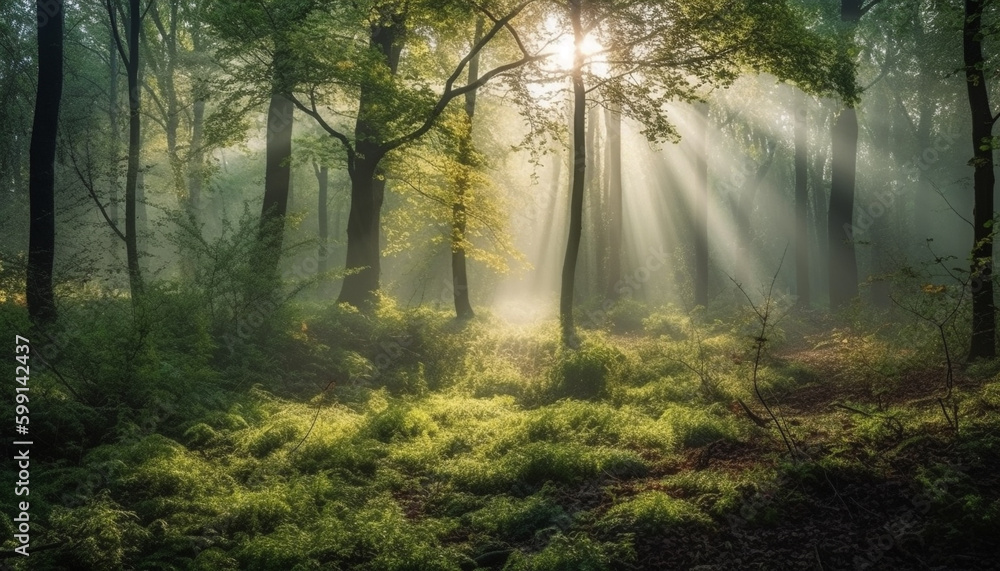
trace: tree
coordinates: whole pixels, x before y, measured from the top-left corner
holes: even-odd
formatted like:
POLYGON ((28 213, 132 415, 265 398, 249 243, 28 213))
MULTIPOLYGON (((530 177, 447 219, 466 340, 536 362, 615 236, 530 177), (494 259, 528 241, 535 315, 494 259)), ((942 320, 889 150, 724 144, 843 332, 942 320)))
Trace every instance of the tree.
POLYGON ((222 139, 246 128, 234 118, 266 102, 265 161, 264 189, 257 240, 262 255, 261 271, 269 279, 276 279, 284 232, 284 220, 288 206, 290 188, 294 105, 292 93, 299 79, 298 53, 295 48, 295 35, 318 6, 313 0, 272 0, 255 3, 225 0, 210 4, 203 16, 224 43, 219 50, 220 58, 232 60, 235 65, 228 81, 231 92, 222 106, 226 117, 216 113, 214 127, 222 139))
MULTIPOLYGON (((499 17, 484 8, 483 15, 492 22, 479 41, 453 65, 439 92, 432 91, 416 70, 405 80, 397 75, 405 42, 416 37, 417 33, 407 28, 410 18, 417 18, 420 6, 390 2, 379 5, 359 17, 367 26, 366 45, 360 46, 342 38, 330 38, 326 25, 306 29, 301 43, 310 47, 309 53, 301 53, 305 79, 292 99, 296 107, 311 117, 344 148, 351 185, 351 202, 347 232, 346 275, 338 301, 364 308, 372 306, 379 286, 381 257, 380 248, 381 211, 386 187, 386 174, 381 163, 388 154, 420 139, 432 129, 452 101, 484 85, 493 78, 545 57, 529 53, 511 22, 534 0, 524 0, 499 17), (471 61, 505 31, 520 53, 518 58, 497 65, 462 86, 455 86, 471 61), (357 94, 357 105, 352 137, 348 130, 326 119, 323 107, 344 102, 343 91, 357 94), (317 57, 315 46, 327 43, 329 50, 321 47, 322 57, 317 57)), ((336 22, 360 16, 336 10, 328 15, 336 22)), ((449 7, 459 13, 471 9, 467 5, 457 3, 449 7)))
MULTIPOLYGON (((472 190, 469 172, 476 164, 474 153, 472 135, 473 120, 475 112, 477 89, 466 92, 464 109, 465 117, 460 135, 458 154, 458 161, 461 167, 455 180, 455 195, 452 210, 452 238, 451 243, 453 287, 456 316, 460 319, 468 319, 474 316, 469 296, 469 287, 466 262, 467 199, 472 190)), ((478 51, 469 62, 467 84, 477 82, 479 73, 480 55, 478 51)), ((482 16, 478 16, 476 23, 473 46, 481 40, 485 23, 482 16)))
POLYGON ((605 121, 607 136, 608 206, 609 230, 607 276, 605 297, 610 298, 615 297, 622 277, 622 261, 624 218, 622 184, 621 127, 622 123, 620 106, 613 104, 605 111, 605 121))
MULTIPOLYGON (((858 124, 856 108, 860 96, 856 92, 845 99, 844 106, 834 123, 831 132, 832 143, 831 154, 832 161, 830 203, 828 214, 829 282, 830 308, 841 308, 858 296, 858 268, 852 233, 856 182, 856 171, 858 144, 858 124)), ((860 18, 882 0, 841 0, 841 20, 847 28, 846 36, 852 39, 860 18)), ((841 59, 838 63, 845 72, 854 75, 854 64, 849 48, 850 42, 845 39, 841 59)))
POLYGON ((709 274, 709 225, 708 221, 709 205, 708 157, 710 124, 709 119, 709 107, 707 103, 697 104, 698 124, 698 149, 695 160, 695 174, 697 178, 695 183, 696 195, 694 199, 694 255, 695 259, 694 284, 694 302, 696 306, 708 306, 709 274))
POLYGON ((801 15, 783 2, 698 3, 691 5, 675 2, 637 2, 622 4, 589 3, 584 6, 580 0, 567 4, 575 45, 574 66, 568 71, 573 86, 574 104, 573 133, 574 160, 570 196, 570 226, 563 268, 560 302, 560 319, 563 341, 572 346, 576 339, 572 315, 576 262, 582 230, 582 182, 585 174, 586 152, 583 133, 587 92, 582 72, 584 63, 582 44, 587 33, 602 33, 603 55, 612 71, 609 77, 597 77, 589 91, 595 91, 603 102, 620 104, 623 112, 645 126, 644 134, 652 140, 678 140, 677 132, 664 113, 662 100, 696 101, 708 85, 728 85, 745 70, 766 71, 795 82, 808 92, 847 94, 853 91, 853 75, 846 80, 835 64, 833 42, 808 30, 801 15))
POLYGON ((137 0, 128 0, 128 21, 126 27, 126 43, 123 44, 117 22, 118 10, 111 0, 106 0, 106 7, 110 20, 113 37, 120 57, 125 64, 129 94, 129 137, 125 194, 125 231, 123 237, 126 243, 126 256, 131 296, 134 302, 140 298, 143 288, 138 252, 137 231, 137 188, 139 184, 139 157, 141 149, 141 120, 140 109, 141 97, 139 41, 141 30, 141 3, 137 0))
POLYGON ((54 321, 56 314, 53 289, 53 272, 55 248, 55 214, 54 203, 55 159, 59 113, 63 82, 63 36, 64 6, 62 0, 36 0, 38 44, 38 78, 34 116, 29 153, 29 189, 30 211, 29 246, 26 286, 26 295, 29 314, 36 323, 42 324, 54 321))
POLYGON ((808 125, 807 121, 808 113, 801 95, 800 100, 794 109, 794 135, 795 207, 795 249, 796 271, 796 293, 798 297, 798 303, 807 308, 810 304, 808 229, 808 125))
POLYGON ((972 133, 973 157, 969 164, 974 167, 974 211, 973 215, 974 237, 971 266, 971 277, 974 285, 972 295, 972 332, 969 360, 996 357, 995 309, 993 297, 993 279, 992 274, 993 256, 994 190, 995 182, 993 149, 997 145, 991 131, 1000 114, 994 115, 990 104, 987 80, 984 72, 983 39, 983 18, 986 0, 965 0, 965 18, 963 30, 963 56, 968 98, 972 116, 972 133))
POLYGON ((574 48, 573 63, 570 72, 573 100, 572 137, 573 159, 571 181, 569 232, 563 266, 560 299, 560 320, 563 343, 574 348, 579 343, 575 338, 575 330, 573 318, 573 299, 576 268, 582 234, 583 218, 583 207, 586 160, 585 127, 586 111, 586 93, 583 76, 585 57, 583 45, 585 35, 583 20, 582 0, 569 0, 568 4, 569 16, 573 32, 574 48))

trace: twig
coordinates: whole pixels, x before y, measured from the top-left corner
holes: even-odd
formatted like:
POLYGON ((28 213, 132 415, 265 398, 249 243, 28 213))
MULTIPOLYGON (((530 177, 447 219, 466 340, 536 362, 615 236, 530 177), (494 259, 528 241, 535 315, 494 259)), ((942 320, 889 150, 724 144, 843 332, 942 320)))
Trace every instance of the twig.
POLYGON ((762 306, 755 304, 742 285, 731 276, 728 276, 747 300, 761 325, 759 333, 754 340, 755 348, 755 353, 752 376, 753 390, 759 401, 763 405, 769 416, 774 423, 790 455, 795 456, 795 447, 788 434, 772 408, 767 402, 760 390, 758 377, 765 345, 767 341, 768 323, 771 316, 772 306, 774 302, 773 289, 787 253, 787 244, 766 294, 765 300, 762 306))

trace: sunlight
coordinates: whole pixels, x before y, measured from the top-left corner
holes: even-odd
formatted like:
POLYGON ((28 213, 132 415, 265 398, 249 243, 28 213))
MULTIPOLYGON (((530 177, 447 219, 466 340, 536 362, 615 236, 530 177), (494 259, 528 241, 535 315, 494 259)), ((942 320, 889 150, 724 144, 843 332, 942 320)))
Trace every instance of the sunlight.
MULTIPOLYGON (((560 37, 558 42, 554 45, 555 53, 555 62, 560 70, 568 71, 572 68, 575 48, 573 40, 570 36, 566 35, 560 37)), ((580 48, 587 66, 589 58, 594 55, 601 52, 604 48, 592 35, 585 36, 580 48)))

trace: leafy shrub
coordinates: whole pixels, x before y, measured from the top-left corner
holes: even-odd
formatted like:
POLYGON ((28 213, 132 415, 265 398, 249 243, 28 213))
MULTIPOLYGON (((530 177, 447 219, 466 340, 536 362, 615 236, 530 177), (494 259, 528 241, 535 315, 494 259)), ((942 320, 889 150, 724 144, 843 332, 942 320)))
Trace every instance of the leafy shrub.
POLYGON ((417 408, 400 403, 394 403, 382 411, 371 416, 367 426, 367 433, 377 440, 387 443, 394 440, 409 439, 422 435, 437 433, 438 427, 431 417, 425 412, 417 408))
POLYGON ((627 359, 623 353, 612 345, 602 341, 587 339, 579 349, 563 349, 556 355, 556 362, 550 373, 554 395, 558 398, 568 397, 586 400, 598 398, 606 393, 609 380, 625 366, 627 359))
POLYGON ((707 408, 697 408, 674 404, 669 404, 658 421, 669 426, 680 444, 686 447, 696 447, 705 445, 720 439, 737 440, 739 432, 739 427, 731 417, 717 414, 725 410, 715 406, 707 408))
POLYGON ((69 543, 70 548, 65 550, 62 555, 68 558, 72 567, 79 569, 119 569, 131 566, 132 557, 141 551, 143 544, 149 537, 149 533, 139 525, 136 514, 123 508, 111 498, 106 491, 94 497, 84 505, 73 509, 58 506, 54 508, 50 518, 51 533, 69 543))
POLYGON ((611 326, 612 330, 618 332, 631 332, 642 331, 644 326, 644 321, 649 315, 649 309, 645 304, 632 298, 623 298, 616 301, 608 311, 606 318, 607 323, 611 326))
POLYGON ((652 312, 642 320, 642 327, 646 333, 658 336, 665 336, 670 339, 675 340, 681 340, 687 337, 687 331, 690 326, 690 318, 682 313, 671 303, 652 312))

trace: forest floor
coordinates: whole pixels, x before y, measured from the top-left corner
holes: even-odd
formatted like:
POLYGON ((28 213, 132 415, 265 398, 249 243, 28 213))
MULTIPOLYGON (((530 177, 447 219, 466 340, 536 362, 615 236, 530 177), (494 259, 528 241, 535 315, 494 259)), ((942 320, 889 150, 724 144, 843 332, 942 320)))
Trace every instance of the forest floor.
MULTIPOLYGON (((208 333, 166 332, 140 338, 104 307, 75 350, 61 355, 57 374, 33 376, 32 429, 39 453, 32 460, 33 552, 30 563, 7 557, 13 569, 395 570, 699 570, 1000 569, 1000 363, 955 367, 951 391, 935 332, 804 315, 792 317, 767 333, 767 352, 757 361, 753 313, 714 319, 667 308, 613 313, 603 330, 585 331, 579 351, 560 348, 554 323, 515 327, 488 316, 460 324, 441 312, 389 308, 370 319, 343 308, 307 308, 238 350, 223 351, 208 333), (755 369, 761 397, 752 389, 755 369)), ((14 521, 4 512, 0 525, 10 539, 14 521)), ((6 490, 4 506, 17 500, 6 490)))

